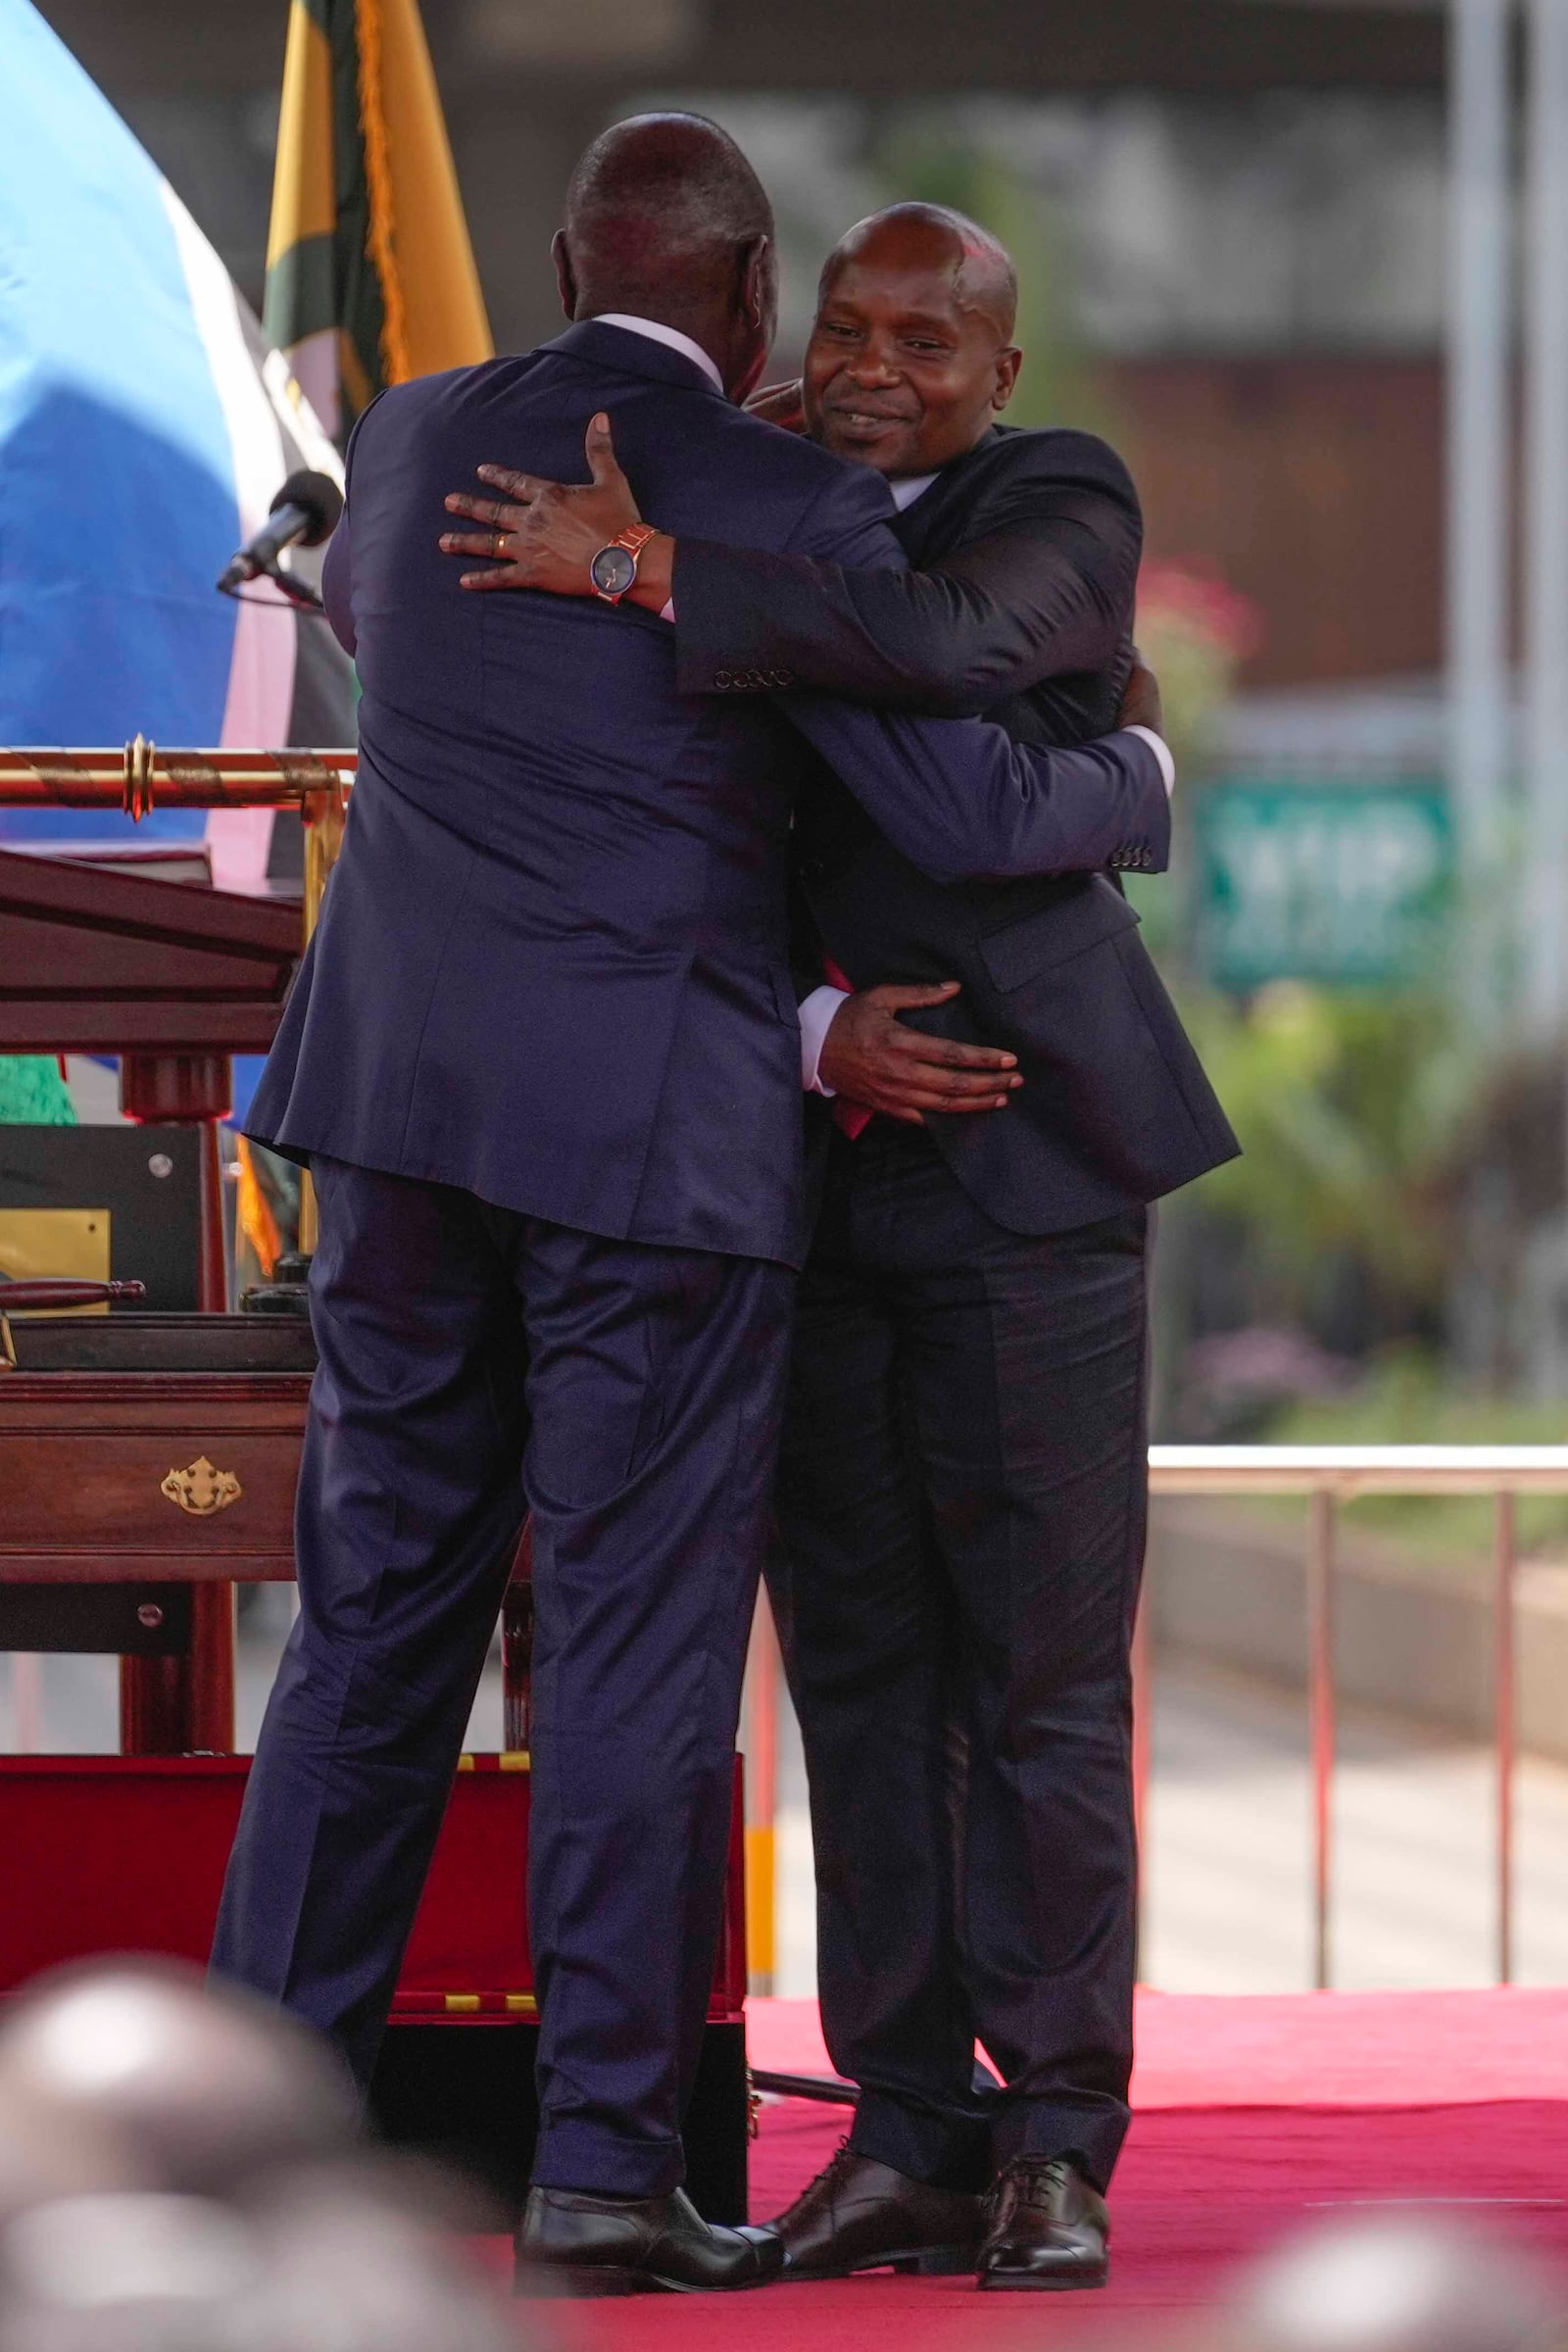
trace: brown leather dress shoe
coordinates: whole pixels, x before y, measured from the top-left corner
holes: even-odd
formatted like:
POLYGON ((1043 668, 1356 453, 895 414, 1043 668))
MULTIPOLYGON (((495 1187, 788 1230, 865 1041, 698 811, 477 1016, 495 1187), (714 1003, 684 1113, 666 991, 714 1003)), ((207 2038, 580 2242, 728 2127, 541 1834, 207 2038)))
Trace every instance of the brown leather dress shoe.
POLYGON ((840 2278, 877 2268, 935 2276, 954 2275, 972 2270, 984 2225, 982 2198, 931 2187, 853 2150, 846 2139, 827 2166, 772 2225, 786 2247, 785 2282, 840 2278))
POLYGON ((1103 2199, 1070 2161, 1023 2156, 1004 2167, 988 2198, 991 2225, 979 2254, 978 2282, 981 2288, 1065 2290, 1104 2287, 1108 2278, 1109 2215, 1103 2199))
POLYGON ((779 2277, 785 2250, 773 2231, 758 2229, 732 2229, 707 2224, 681 2190, 654 2199, 624 2199, 538 2186, 530 2189, 515 2239, 515 2290, 524 2296, 624 2295, 653 2291, 699 2292, 758 2286, 779 2277))

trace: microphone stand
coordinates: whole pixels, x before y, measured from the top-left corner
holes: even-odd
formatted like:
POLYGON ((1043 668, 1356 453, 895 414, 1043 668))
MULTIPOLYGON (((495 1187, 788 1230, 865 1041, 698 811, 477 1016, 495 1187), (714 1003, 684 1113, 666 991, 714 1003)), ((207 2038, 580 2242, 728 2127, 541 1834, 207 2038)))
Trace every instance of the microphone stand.
MULTIPOLYGON (((298 609, 324 615, 325 608, 320 596, 305 582, 283 569, 277 560, 260 564, 250 578, 265 577, 272 581, 288 601, 298 609)), ((239 602, 248 601, 241 592, 247 582, 237 582, 227 585, 220 581, 218 590, 239 602)))

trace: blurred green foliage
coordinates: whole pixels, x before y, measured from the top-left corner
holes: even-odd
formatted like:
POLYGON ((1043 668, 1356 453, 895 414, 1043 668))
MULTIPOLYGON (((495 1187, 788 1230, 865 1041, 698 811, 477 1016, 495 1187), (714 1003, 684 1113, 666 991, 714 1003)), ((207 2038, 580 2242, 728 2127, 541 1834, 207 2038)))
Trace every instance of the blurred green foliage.
MULTIPOLYGON (((1524 1402, 1466 1392, 1455 1384, 1431 1352, 1403 1348, 1382 1354, 1364 1380, 1338 1397, 1299 1401, 1276 1415, 1264 1434, 1267 1443, 1298 1445, 1560 1445, 1568 1435, 1562 1404, 1524 1402)), ((1348 1506, 1351 1523, 1380 1528, 1448 1555, 1485 1556, 1492 1539, 1493 1507, 1488 1497, 1426 1500, 1419 1497, 1372 1496, 1348 1506)), ((1517 1507, 1521 1544, 1534 1549, 1561 1550, 1568 1542, 1568 1496, 1521 1496, 1517 1507)))
POLYGON ((1202 1059, 1244 1146, 1243 1156, 1203 1180, 1202 1207, 1253 1230, 1265 1244, 1274 1314, 1299 1313, 1308 1286, 1326 1251, 1348 1251, 1363 1260, 1372 1286, 1400 1309, 1442 1309, 1451 1243, 1445 1176, 1465 1126, 1479 1078, 1477 1055, 1446 1001, 1434 995, 1385 997, 1277 982, 1243 1004, 1208 993, 1184 992, 1183 1010, 1202 1059))
POLYGON ((0 1124, 30 1124, 73 1125, 77 1116, 55 1056, 0 1055, 0 1124))

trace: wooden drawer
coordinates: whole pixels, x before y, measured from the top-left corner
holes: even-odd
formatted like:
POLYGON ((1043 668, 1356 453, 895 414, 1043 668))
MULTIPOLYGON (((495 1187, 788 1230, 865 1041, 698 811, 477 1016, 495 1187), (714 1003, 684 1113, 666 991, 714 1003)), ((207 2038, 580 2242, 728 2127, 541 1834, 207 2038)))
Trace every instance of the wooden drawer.
POLYGON ((279 1579, 293 1574, 292 1515, 309 1382, 292 1377, 13 1374, 0 1378, 0 1581, 113 1581, 128 1577, 279 1579))

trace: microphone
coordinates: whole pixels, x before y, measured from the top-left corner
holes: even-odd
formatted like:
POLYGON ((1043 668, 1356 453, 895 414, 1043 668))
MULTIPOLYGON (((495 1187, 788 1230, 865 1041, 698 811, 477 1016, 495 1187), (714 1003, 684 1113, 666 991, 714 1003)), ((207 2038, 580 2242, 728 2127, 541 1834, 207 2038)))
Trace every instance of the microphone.
POLYGON ((331 535, 343 512, 343 495, 331 478, 318 471, 302 470, 290 475, 271 502, 268 523, 230 560, 217 584, 220 592, 232 595, 243 585, 265 574, 292 593, 310 594, 279 570, 278 557, 291 544, 316 547, 331 535))

